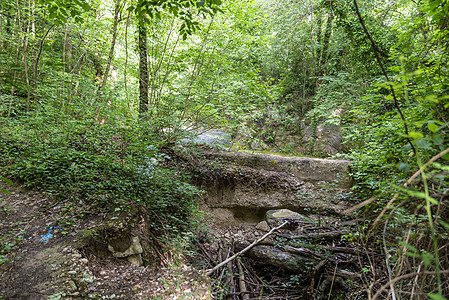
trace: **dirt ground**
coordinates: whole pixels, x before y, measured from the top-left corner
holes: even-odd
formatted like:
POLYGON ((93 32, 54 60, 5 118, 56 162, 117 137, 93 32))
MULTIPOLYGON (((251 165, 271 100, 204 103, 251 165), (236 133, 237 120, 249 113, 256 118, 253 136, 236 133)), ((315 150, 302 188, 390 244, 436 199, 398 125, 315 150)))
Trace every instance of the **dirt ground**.
MULTIPOLYGON (((78 247, 77 235, 72 231, 57 227, 58 220, 63 215, 64 207, 52 201, 50 197, 41 193, 24 191, 20 187, 8 185, 1 182, 0 187, 10 193, 0 193, 0 299, 156 299, 211 299, 211 294, 208 280, 196 270, 181 263, 164 267, 142 267, 132 266, 126 261, 111 257, 106 259, 96 260, 83 256, 78 247)), ((80 226, 90 226, 87 222, 80 226)))

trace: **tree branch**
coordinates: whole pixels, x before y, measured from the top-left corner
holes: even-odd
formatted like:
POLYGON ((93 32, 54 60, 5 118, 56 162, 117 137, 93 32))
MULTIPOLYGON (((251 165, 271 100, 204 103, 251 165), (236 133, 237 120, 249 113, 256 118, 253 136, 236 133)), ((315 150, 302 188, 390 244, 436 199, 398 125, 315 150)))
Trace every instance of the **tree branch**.
MULTIPOLYGON (((384 75, 387 80, 394 100, 394 104, 398 111, 400 115, 404 125, 405 133, 409 135, 408 127, 403 113, 400 107, 393 87, 390 81, 389 77, 381 60, 379 54, 379 49, 376 44, 369 32, 360 13, 356 0, 353 0, 356 12, 360 22, 366 35, 370 41, 378 63, 384 75)), ((415 154, 417 153, 415 148, 409 137, 407 137, 407 140, 413 150, 415 154)))

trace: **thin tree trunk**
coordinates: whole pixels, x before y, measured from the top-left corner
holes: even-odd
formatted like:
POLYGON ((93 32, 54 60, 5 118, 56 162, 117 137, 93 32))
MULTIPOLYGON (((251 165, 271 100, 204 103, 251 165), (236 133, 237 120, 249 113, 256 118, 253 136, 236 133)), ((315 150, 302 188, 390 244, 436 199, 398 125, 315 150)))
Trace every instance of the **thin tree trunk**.
POLYGON ((320 68, 325 64, 326 64, 328 56, 328 51, 330 39, 332 31, 333 16, 332 13, 329 13, 328 17, 324 36, 322 45, 323 43, 321 54, 319 58, 319 62, 320 68))
MULTIPOLYGON (((20 8, 19 4, 19 0, 16 0, 17 14, 17 18, 15 23, 18 24, 18 30, 19 34, 16 36, 20 37, 23 33, 21 18, 20 8)), ((18 76, 17 71, 14 71, 11 89, 11 96, 14 96, 15 90, 16 90, 15 86, 17 77, 18 76)), ((19 37, 16 44, 17 45, 16 50, 16 56, 15 61, 16 65, 19 63, 20 49, 19 37)))
POLYGON ((191 92, 194 84, 200 73, 202 60, 200 61, 201 55, 205 52, 204 49, 207 43, 210 32, 210 30, 214 21, 214 17, 212 17, 202 42, 201 48, 196 58, 189 85, 187 96, 186 96, 184 108, 182 113, 181 114, 181 118, 182 116, 183 118, 187 111, 187 108, 192 105, 189 105, 189 100, 191 96, 191 92))
POLYGON ((314 77, 315 81, 315 86, 317 90, 318 88, 318 82, 316 76, 317 74, 315 48, 314 26, 313 21, 313 13, 314 15, 313 8, 313 3, 311 3, 311 34, 312 50, 313 68, 314 77))
MULTIPOLYGON (((170 40, 172 34, 174 30, 175 21, 174 19, 169 32, 167 36, 162 53, 158 56, 160 56, 159 62, 155 66, 152 71, 152 75, 150 93, 149 103, 152 108, 150 113, 152 114, 154 109, 157 110, 160 101, 156 101, 157 95, 156 82, 159 78, 159 82, 160 88, 161 90, 165 81, 160 80, 163 75, 157 76, 160 72, 163 61, 165 59, 167 51, 167 47, 170 40)), ((172 51, 169 55, 169 62, 174 49, 175 49, 179 39, 179 35, 174 46, 173 45, 172 51)))
POLYGON ((68 24, 66 24, 65 27, 65 31, 63 44, 62 59, 62 66, 63 78, 61 82, 61 92, 60 96, 61 100, 63 98, 62 95, 65 94, 65 81, 66 75, 65 77, 66 69, 66 54, 68 30, 68 24))
POLYGON ((38 66, 43 47, 45 40, 48 35, 50 31, 55 25, 52 25, 47 31, 43 37, 42 38, 39 44, 38 53, 37 51, 34 67, 34 77, 33 98, 36 103, 37 97, 37 92, 38 66))
MULTIPOLYGON (((319 60, 322 52, 322 19, 320 14, 318 12, 317 16, 316 29, 316 44, 317 42, 316 49, 316 59, 318 64, 319 64, 319 60)), ((313 16, 312 19, 313 21, 313 16)))
MULTIPOLYGON (((31 24, 31 20, 29 16, 28 18, 26 34, 24 39, 23 54, 22 59, 24 63, 25 77, 26 84, 27 88, 27 96, 26 107, 26 111, 29 112, 30 104, 31 92, 29 76, 29 69, 27 61, 27 57, 28 43, 30 31, 31 24)), ((31 2, 32 1, 28 0, 28 7, 30 7, 31 3, 31 2)), ((24 11, 26 11, 25 8, 24 11)))
POLYGON ((122 0, 117 0, 116 3, 115 7, 114 20, 113 29, 113 33, 109 55, 107 64, 102 84, 100 88, 100 89, 104 89, 106 85, 109 72, 114 54, 114 50, 116 41, 117 33, 117 28, 119 20, 120 2, 122 0))
POLYGON ((138 42, 139 56, 139 115, 142 119, 148 111, 148 92, 149 80, 147 58, 147 36, 146 27, 144 21, 140 20, 138 30, 139 38, 138 42))
MULTIPOLYGON (((127 36, 129 23, 130 17, 130 13, 132 12, 128 12, 127 20, 125 28, 125 56, 124 75, 124 82, 125 94, 127 101, 128 99, 128 95, 127 80, 126 73, 127 75, 128 56, 128 43, 127 36)), ((134 108, 134 101, 133 99, 133 105, 132 105, 134 108)))
MULTIPOLYGON (((363 19, 360 13, 357 2, 356 0, 353 0, 354 5, 357 15, 365 33, 371 43, 373 51, 376 57, 376 59, 387 81, 390 82, 390 79, 387 73, 379 54, 380 51, 371 35, 366 27, 363 19)), ((407 122, 398 101, 396 96, 395 91, 391 83, 388 83, 393 97, 393 101, 395 106, 398 111, 403 122, 405 134, 407 135, 407 140, 413 150, 415 154, 417 153, 414 145, 409 137, 409 132, 407 122)))
MULTIPOLYGON (((75 84, 74 89, 75 93, 74 91, 74 97, 76 97, 78 92, 79 85, 81 76, 82 65, 80 62, 78 69, 78 79, 76 83, 75 84)), ((73 75, 72 78, 73 80, 73 75)))

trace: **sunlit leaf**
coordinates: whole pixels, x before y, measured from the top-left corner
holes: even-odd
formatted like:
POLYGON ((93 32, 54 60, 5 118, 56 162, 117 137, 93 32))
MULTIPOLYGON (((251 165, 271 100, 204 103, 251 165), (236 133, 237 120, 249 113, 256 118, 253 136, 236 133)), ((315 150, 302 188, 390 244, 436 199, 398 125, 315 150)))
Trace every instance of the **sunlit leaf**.
POLYGON ((410 137, 412 137, 414 139, 419 139, 424 137, 424 135, 420 132, 412 131, 410 132, 409 133, 410 137))
POLYGON ((436 133, 437 132, 439 127, 438 126, 437 124, 433 123, 428 123, 428 129, 434 133, 436 133))

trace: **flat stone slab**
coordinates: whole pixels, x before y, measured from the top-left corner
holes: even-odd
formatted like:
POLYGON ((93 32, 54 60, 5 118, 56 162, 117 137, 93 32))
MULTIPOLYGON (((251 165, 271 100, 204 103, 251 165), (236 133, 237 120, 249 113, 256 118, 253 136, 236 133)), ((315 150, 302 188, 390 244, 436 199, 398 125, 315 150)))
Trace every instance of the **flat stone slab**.
POLYGON ((349 188, 353 185, 353 180, 348 174, 348 168, 352 161, 347 160, 310 158, 306 157, 288 157, 264 154, 252 154, 241 152, 228 152, 222 151, 216 155, 228 161, 239 165, 267 171, 283 172, 294 175, 297 179, 315 184, 321 182, 331 183, 340 188, 349 188))
POLYGON ((220 158, 225 166, 222 171, 222 175, 205 177, 204 187, 207 193, 204 199, 204 209, 213 214, 216 220, 223 223, 244 222, 259 222, 262 214, 269 210, 286 208, 303 213, 319 213, 323 215, 340 214, 353 205, 350 195, 350 188, 353 182, 347 171, 352 161, 346 160, 309 158, 305 157, 287 157, 263 154, 251 154, 240 152, 223 152, 209 153, 213 158, 220 158))

